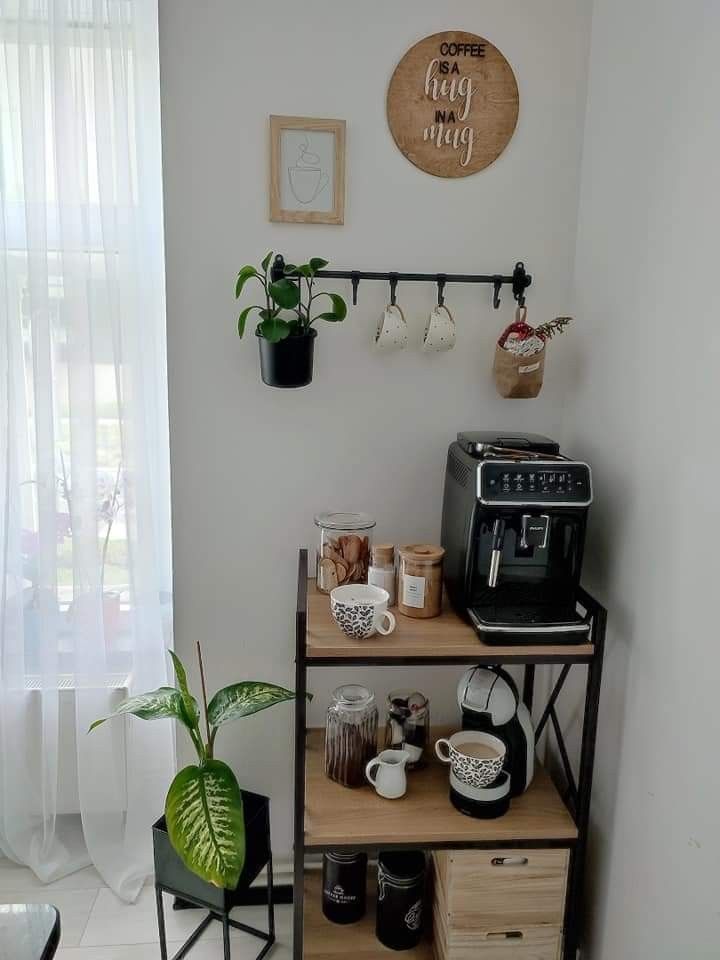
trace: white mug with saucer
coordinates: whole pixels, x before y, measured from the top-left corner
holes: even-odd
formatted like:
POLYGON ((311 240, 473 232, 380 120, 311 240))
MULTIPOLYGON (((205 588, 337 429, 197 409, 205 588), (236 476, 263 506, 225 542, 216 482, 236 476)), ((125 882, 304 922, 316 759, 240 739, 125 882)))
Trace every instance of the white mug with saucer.
POLYGON ((403 349, 408 343, 408 327, 402 310, 399 305, 390 303, 385 309, 379 320, 375 336, 375 343, 378 348, 385 351, 403 349))
POLYGON ((456 341, 456 329, 453 316, 445 304, 438 304, 432 310, 426 323, 423 340, 422 349, 426 352, 442 352, 452 349, 456 341))

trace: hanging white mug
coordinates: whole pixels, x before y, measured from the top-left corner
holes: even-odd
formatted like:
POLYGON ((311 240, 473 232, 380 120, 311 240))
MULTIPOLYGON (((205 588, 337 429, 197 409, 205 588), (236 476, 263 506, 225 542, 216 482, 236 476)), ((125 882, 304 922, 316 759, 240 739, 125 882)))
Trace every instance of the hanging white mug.
POLYGON ((392 350, 403 349, 408 343, 408 330, 402 309, 398 304, 388 304, 379 320, 375 336, 375 343, 381 350, 392 350))
POLYGON ((411 756, 404 750, 388 749, 383 751, 366 765, 366 777, 379 795, 387 799, 398 799, 406 793, 407 787, 407 779, 405 767, 411 756))
POLYGON ((456 329, 453 317, 446 305, 438 304, 432 310, 427 321, 424 333, 422 348, 424 352, 442 352, 452 349, 456 341, 456 329))

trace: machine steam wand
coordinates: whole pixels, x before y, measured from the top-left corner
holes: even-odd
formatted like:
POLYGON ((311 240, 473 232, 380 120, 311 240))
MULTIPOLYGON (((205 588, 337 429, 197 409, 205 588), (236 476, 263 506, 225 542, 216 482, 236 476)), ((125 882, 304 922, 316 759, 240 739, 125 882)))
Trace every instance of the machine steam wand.
POLYGON ((489 588, 495 588, 497 584, 499 570, 503 549, 505 530, 505 520, 499 517, 495 521, 493 526, 491 556, 487 583, 489 588))

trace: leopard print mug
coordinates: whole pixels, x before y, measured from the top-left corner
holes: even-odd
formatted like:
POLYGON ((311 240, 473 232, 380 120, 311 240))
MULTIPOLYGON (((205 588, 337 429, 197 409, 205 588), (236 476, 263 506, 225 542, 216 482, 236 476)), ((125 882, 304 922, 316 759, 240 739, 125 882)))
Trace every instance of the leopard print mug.
POLYGON ((451 765, 451 770, 456 779, 474 788, 483 788, 493 783, 501 773, 506 753, 506 745, 500 738, 482 731, 461 731, 446 739, 442 738, 435 742, 435 751, 440 760, 451 765))
POLYGON ((389 595, 386 590, 372 585, 362 584, 349 584, 334 588, 330 594, 330 604, 332 616, 342 631, 348 636, 354 639, 367 639, 377 632, 383 635, 388 635, 395 629, 396 623, 394 615, 388 611, 389 595))

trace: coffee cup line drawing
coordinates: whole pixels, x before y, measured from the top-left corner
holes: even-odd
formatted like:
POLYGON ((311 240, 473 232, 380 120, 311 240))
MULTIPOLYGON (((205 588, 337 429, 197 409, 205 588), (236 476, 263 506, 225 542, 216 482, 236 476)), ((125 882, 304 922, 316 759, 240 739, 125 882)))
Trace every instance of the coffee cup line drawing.
POLYGON ((288 180, 291 193, 300 204, 306 205, 312 203, 328 184, 330 178, 322 169, 320 156, 309 149, 310 145, 308 136, 305 135, 298 147, 298 156, 295 166, 288 166, 288 180))

